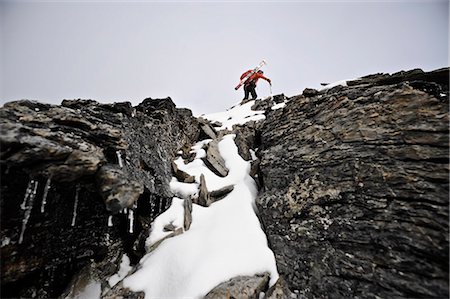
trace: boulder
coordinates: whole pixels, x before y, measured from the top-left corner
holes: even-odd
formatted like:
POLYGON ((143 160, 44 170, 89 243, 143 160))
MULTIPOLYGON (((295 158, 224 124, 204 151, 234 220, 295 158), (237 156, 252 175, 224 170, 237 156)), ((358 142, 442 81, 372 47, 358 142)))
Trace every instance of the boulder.
POLYGON ((211 191, 209 194, 209 198, 210 196, 211 203, 214 202, 218 201, 226 196, 235 189, 233 185, 228 185, 217 190, 211 191))
POLYGON ((231 279, 218 285, 205 296, 205 299, 214 299, 231 298, 242 299, 246 298, 251 299, 260 299, 260 293, 266 291, 269 280, 269 276, 268 272, 263 274, 252 276, 239 276, 231 279))
POLYGON ((197 197, 192 201, 195 203, 202 206, 207 207, 211 204, 210 195, 207 189, 205 178, 203 174, 201 174, 200 179, 199 190, 198 197, 197 197))
POLYGON ((224 160, 220 154, 217 140, 213 140, 206 145, 205 144, 206 156, 206 157, 202 159, 206 166, 213 172, 219 176, 224 177, 228 175, 228 170, 225 164, 224 160))

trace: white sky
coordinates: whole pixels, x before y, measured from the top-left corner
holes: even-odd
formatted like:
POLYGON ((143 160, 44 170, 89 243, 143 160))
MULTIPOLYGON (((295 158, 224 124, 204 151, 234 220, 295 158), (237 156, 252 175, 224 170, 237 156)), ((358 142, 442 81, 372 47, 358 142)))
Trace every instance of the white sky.
MULTIPOLYGON (((0 1, 0 103, 23 98, 58 104, 65 98, 91 98, 102 102, 129 101, 136 105, 145 98, 171 97, 178 107, 191 108, 195 115, 225 110, 243 98, 243 90, 235 91, 241 73, 257 65, 263 57, 269 64, 263 68, 266 76, 272 79, 274 94, 283 93, 288 96, 299 94, 307 87, 319 88, 321 82, 332 82, 379 72, 394 72, 418 67, 427 71, 448 66, 449 0, 405 1, 351 1, 279 2, 235 1, 159 2, 137 1, 133 2, 103 1, 0 1)), ((257 91, 260 97, 269 96, 268 82, 260 80, 257 91)))

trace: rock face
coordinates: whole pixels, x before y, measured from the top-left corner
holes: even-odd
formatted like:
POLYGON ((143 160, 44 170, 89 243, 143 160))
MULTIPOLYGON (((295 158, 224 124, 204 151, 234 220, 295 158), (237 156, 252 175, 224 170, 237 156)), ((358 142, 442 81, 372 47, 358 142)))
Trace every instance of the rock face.
POLYGON ((417 70, 390 75, 374 75, 347 83, 348 87, 340 86, 316 92, 309 91, 303 95, 291 98, 283 109, 268 111, 261 133, 261 144, 258 153, 264 191, 256 200, 270 245, 275 254, 280 275, 284 276, 291 290, 306 298, 375 298, 448 297, 449 259, 449 189, 448 68, 427 73, 417 70))
POLYGON ((171 100, 167 98, 158 100, 147 99, 134 109, 130 103, 100 104, 91 100, 65 100, 60 107, 29 101, 9 102, 0 109, 1 179, 1 247, 2 297, 56 297, 61 294, 74 274, 93 261, 99 262, 111 259, 109 266, 113 275, 118 252, 126 251, 135 263, 143 253, 143 245, 151 220, 167 208, 172 197, 169 185, 172 174, 171 162, 177 150, 197 140, 199 132, 198 123, 188 109, 177 109, 171 100))
MULTIPOLYGON (((240 156, 251 163, 251 174, 261 189, 256 204, 270 247, 274 251, 280 278, 274 286, 268 286, 268 274, 235 277, 210 291, 206 298, 375 298, 448 297, 449 259, 449 203, 448 68, 426 73, 420 70, 367 76, 340 86, 318 90, 308 88, 300 95, 289 98, 279 95, 256 101, 252 109, 265 111, 266 119, 233 126, 233 131, 240 156)), ((180 170, 173 161, 177 152, 186 162, 195 159, 190 147, 197 141, 212 139, 205 148, 204 164, 219 176, 226 176, 229 171, 219 153, 217 139, 231 131, 215 131, 221 124, 194 118, 189 110, 176 108, 171 98, 163 99, 146 99, 135 108, 129 103, 101 104, 91 100, 66 100, 59 106, 23 100, 6 104, 0 109, 1 223, 1 297, 49 298, 82 295, 84 287, 92 286, 106 298, 144 298, 144 292, 135 293, 123 287, 121 281, 110 287, 108 278, 117 273, 125 253, 135 266, 145 252, 145 242, 152 220, 167 209, 173 196, 169 184, 173 176, 183 183, 194 183, 195 178, 180 170)), ((208 206, 233 190, 233 186, 209 191, 203 178, 198 196, 185 198, 183 228, 166 224, 167 238, 175 237, 190 229, 192 221, 192 202, 208 206)), ((161 240, 147 250, 154 250, 161 240)))

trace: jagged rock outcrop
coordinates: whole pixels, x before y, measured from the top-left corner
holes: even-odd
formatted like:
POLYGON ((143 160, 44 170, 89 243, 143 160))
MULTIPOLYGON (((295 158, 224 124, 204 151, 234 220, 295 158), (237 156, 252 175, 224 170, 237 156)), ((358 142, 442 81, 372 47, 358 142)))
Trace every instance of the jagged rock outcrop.
POLYGON ((256 200, 271 248, 275 254, 280 275, 285 277, 290 288, 306 298, 423 298, 448 297, 449 259, 449 188, 448 68, 429 73, 420 71, 404 72, 392 75, 377 75, 365 77, 360 80, 347 82, 348 87, 339 86, 290 98, 284 108, 268 112, 261 133, 261 145, 257 154, 260 159, 260 174, 263 180, 264 191, 256 200))
POLYGON ((117 269, 117 254, 125 250, 135 263, 144 252, 144 243, 151 220, 167 208, 172 198, 169 183, 172 177, 171 162, 179 149, 196 141, 199 134, 199 124, 188 109, 176 109, 171 98, 157 100, 147 99, 135 108, 129 103, 101 104, 91 100, 64 100, 61 106, 51 105, 25 100, 7 103, 0 110, 1 176, 1 234, 2 244, 1 249, 2 297, 58 297, 76 272, 91 264, 92 258, 95 262, 108 261, 111 270, 117 269))
MULTIPOLYGON (((321 90, 305 89, 303 94, 289 98, 279 95, 256 101, 251 109, 265 112, 266 119, 232 126, 239 153, 246 161, 252 161, 251 174, 261 190, 256 202, 261 221, 276 259, 280 278, 275 285, 269 288, 267 275, 236 277, 212 289, 206 298, 381 298, 448 297, 449 257, 448 236, 449 199, 448 68, 429 72, 415 70, 393 74, 376 74, 347 82, 347 86, 338 86, 321 90)), ((135 107, 128 103, 101 104, 91 100, 66 100, 59 106, 29 101, 10 102, 0 109, 1 223, 1 247, 2 297, 35 297, 44 298, 73 295, 89 284, 102 291, 104 298, 144 298, 143 292, 135 293, 123 287, 121 282, 110 288, 108 278, 117 272, 123 255, 127 254, 134 266, 146 250, 152 251, 167 238, 172 238, 189 230, 192 222, 192 201, 207 207, 233 190, 232 185, 216 190, 208 190, 203 176, 199 182, 172 163, 177 152, 188 163, 195 158, 190 146, 199 140, 212 139, 205 147, 204 163, 220 177, 229 173, 218 149, 218 140, 230 130, 215 131, 221 124, 194 118, 189 110, 176 108, 173 102, 169 99, 147 99, 135 107), (170 234, 146 249, 144 245, 152 220, 167 208, 173 195, 169 183, 173 176, 182 183, 200 183, 200 193, 184 199, 184 227, 176 227, 171 223, 163 228, 170 234)))

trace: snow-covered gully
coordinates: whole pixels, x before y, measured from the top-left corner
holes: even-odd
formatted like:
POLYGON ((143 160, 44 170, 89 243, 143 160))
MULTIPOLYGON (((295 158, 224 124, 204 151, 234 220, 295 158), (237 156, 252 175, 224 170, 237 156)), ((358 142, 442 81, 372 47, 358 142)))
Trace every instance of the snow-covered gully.
MULTIPOLYGON (((252 275, 269 271, 272 285, 278 278, 274 256, 268 247, 266 237, 254 212, 254 200, 257 194, 255 182, 249 175, 250 165, 239 156, 234 140, 234 135, 229 134, 223 137, 219 144, 220 152, 229 170, 228 176, 222 178, 210 171, 201 159, 205 154, 201 146, 193 146, 197 157, 186 165, 180 156, 175 162, 180 169, 195 177, 196 183, 190 184, 173 181, 172 185, 175 193, 193 197, 198 195, 198 184, 201 174, 205 175, 206 184, 209 190, 216 190, 231 184, 234 185, 234 190, 221 200, 208 207, 192 204, 192 224, 188 231, 175 237, 167 239, 141 260, 141 269, 124 280, 124 286, 134 291, 144 291, 147 298, 200 298, 217 285, 222 282, 239 275, 252 275)), ((146 245, 150 247, 170 233, 163 230, 165 226, 171 224, 177 228, 183 227, 184 217, 183 199, 174 197, 171 207, 154 221, 152 230, 146 245)))
MULTIPOLYGON (((178 169, 196 178, 193 183, 180 182, 174 177, 171 183, 171 188, 175 195, 169 209, 154 220, 150 234, 146 242, 148 252, 141 260, 137 271, 123 279, 123 286, 135 292, 141 291, 145 292, 145 298, 202 298, 212 289, 221 283, 237 276, 270 273, 269 285, 273 285, 279 277, 277 271, 274 255, 267 243, 267 239, 256 216, 254 202, 257 195, 256 184, 250 174, 250 162, 241 158, 234 140, 235 134, 228 134, 217 140, 220 154, 228 170, 228 174, 223 177, 217 175, 206 166, 202 159, 206 156, 205 146, 213 140, 201 140, 191 148, 191 153, 196 155, 190 163, 179 156, 174 162, 178 169), (194 203, 200 192, 202 175, 209 192, 221 189, 228 186, 233 186, 233 190, 220 200, 205 207, 194 203), (187 228, 185 223, 186 211, 186 202, 194 199, 191 210, 192 222, 187 228)), ((241 106, 231 109, 239 112, 234 119, 237 124, 256 118, 261 119, 264 115, 241 106)), ((227 127, 233 124, 228 121, 227 127)), ((233 114, 232 110, 225 113, 233 114)), ((215 118, 222 116, 214 114, 215 118)))

